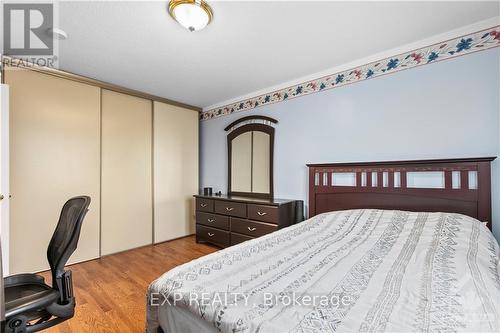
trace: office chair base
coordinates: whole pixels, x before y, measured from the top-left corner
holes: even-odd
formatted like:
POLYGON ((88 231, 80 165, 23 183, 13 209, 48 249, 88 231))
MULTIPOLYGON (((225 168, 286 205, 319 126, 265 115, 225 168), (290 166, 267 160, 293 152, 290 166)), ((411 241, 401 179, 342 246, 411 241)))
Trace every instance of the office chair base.
POLYGON ((53 317, 53 319, 49 319, 53 316, 48 317, 48 319, 43 321, 42 319, 33 324, 29 324, 26 316, 17 316, 6 321, 4 329, 2 332, 9 333, 26 333, 37 332, 49 328, 73 317, 74 316, 66 317, 53 317))
POLYGON ((5 327, 1 332, 10 333, 24 333, 37 332, 46 329, 72 318, 74 315, 74 311, 76 304, 75 300, 73 297, 68 303, 63 305, 55 303, 47 307, 45 311, 32 313, 31 315, 24 315, 20 314, 7 319, 5 323, 5 327))

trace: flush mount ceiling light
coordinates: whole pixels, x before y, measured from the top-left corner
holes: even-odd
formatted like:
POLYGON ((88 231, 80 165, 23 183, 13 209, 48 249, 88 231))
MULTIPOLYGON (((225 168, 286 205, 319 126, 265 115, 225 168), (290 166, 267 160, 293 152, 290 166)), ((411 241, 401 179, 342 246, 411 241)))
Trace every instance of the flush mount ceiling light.
POLYGON ((202 29, 211 22, 213 15, 212 10, 208 4, 204 1, 200 0, 171 0, 168 7, 168 10, 171 16, 181 25, 190 31, 197 31, 202 29))

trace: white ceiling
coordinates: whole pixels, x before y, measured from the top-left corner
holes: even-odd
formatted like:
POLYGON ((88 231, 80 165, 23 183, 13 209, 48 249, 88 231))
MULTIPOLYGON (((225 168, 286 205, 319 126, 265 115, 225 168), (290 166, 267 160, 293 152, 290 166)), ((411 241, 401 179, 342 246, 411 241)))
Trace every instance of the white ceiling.
POLYGON ((190 34, 169 17, 166 8, 168 1, 146 2, 61 2, 59 12, 60 26, 70 37, 60 44, 60 67, 65 70, 197 106, 204 107, 261 89, 333 67, 383 51, 499 15, 499 2, 314 2, 310 1, 294 2, 224 2, 207 0, 214 10, 214 21, 204 30, 190 34))

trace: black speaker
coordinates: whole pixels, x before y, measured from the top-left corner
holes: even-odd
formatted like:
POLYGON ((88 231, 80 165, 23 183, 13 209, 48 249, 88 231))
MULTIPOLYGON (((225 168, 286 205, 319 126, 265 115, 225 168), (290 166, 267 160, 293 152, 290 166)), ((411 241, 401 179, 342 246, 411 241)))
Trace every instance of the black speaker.
POLYGON ((295 206, 295 224, 304 221, 304 202, 301 200, 297 200, 295 206))
POLYGON ((213 191, 212 187, 205 187, 203 190, 203 194, 207 196, 211 196, 213 192, 213 191))

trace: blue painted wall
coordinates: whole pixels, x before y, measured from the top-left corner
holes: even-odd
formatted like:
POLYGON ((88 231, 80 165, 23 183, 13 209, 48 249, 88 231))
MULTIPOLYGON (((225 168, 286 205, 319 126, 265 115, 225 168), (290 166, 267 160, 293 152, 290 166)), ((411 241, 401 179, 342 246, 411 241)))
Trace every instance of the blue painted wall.
MULTIPOLYGON (((307 200, 307 163, 465 157, 500 155, 500 48, 496 48, 350 85, 223 117, 201 122, 201 187, 210 186, 225 193, 227 182, 227 148, 224 127, 236 119, 252 113, 271 116, 279 120, 276 130, 274 182, 275 196, 281 198, 297 198, 307 200)), ((493 165, 494 210, 495 234, 500 240, 500 160, 493 165)))

